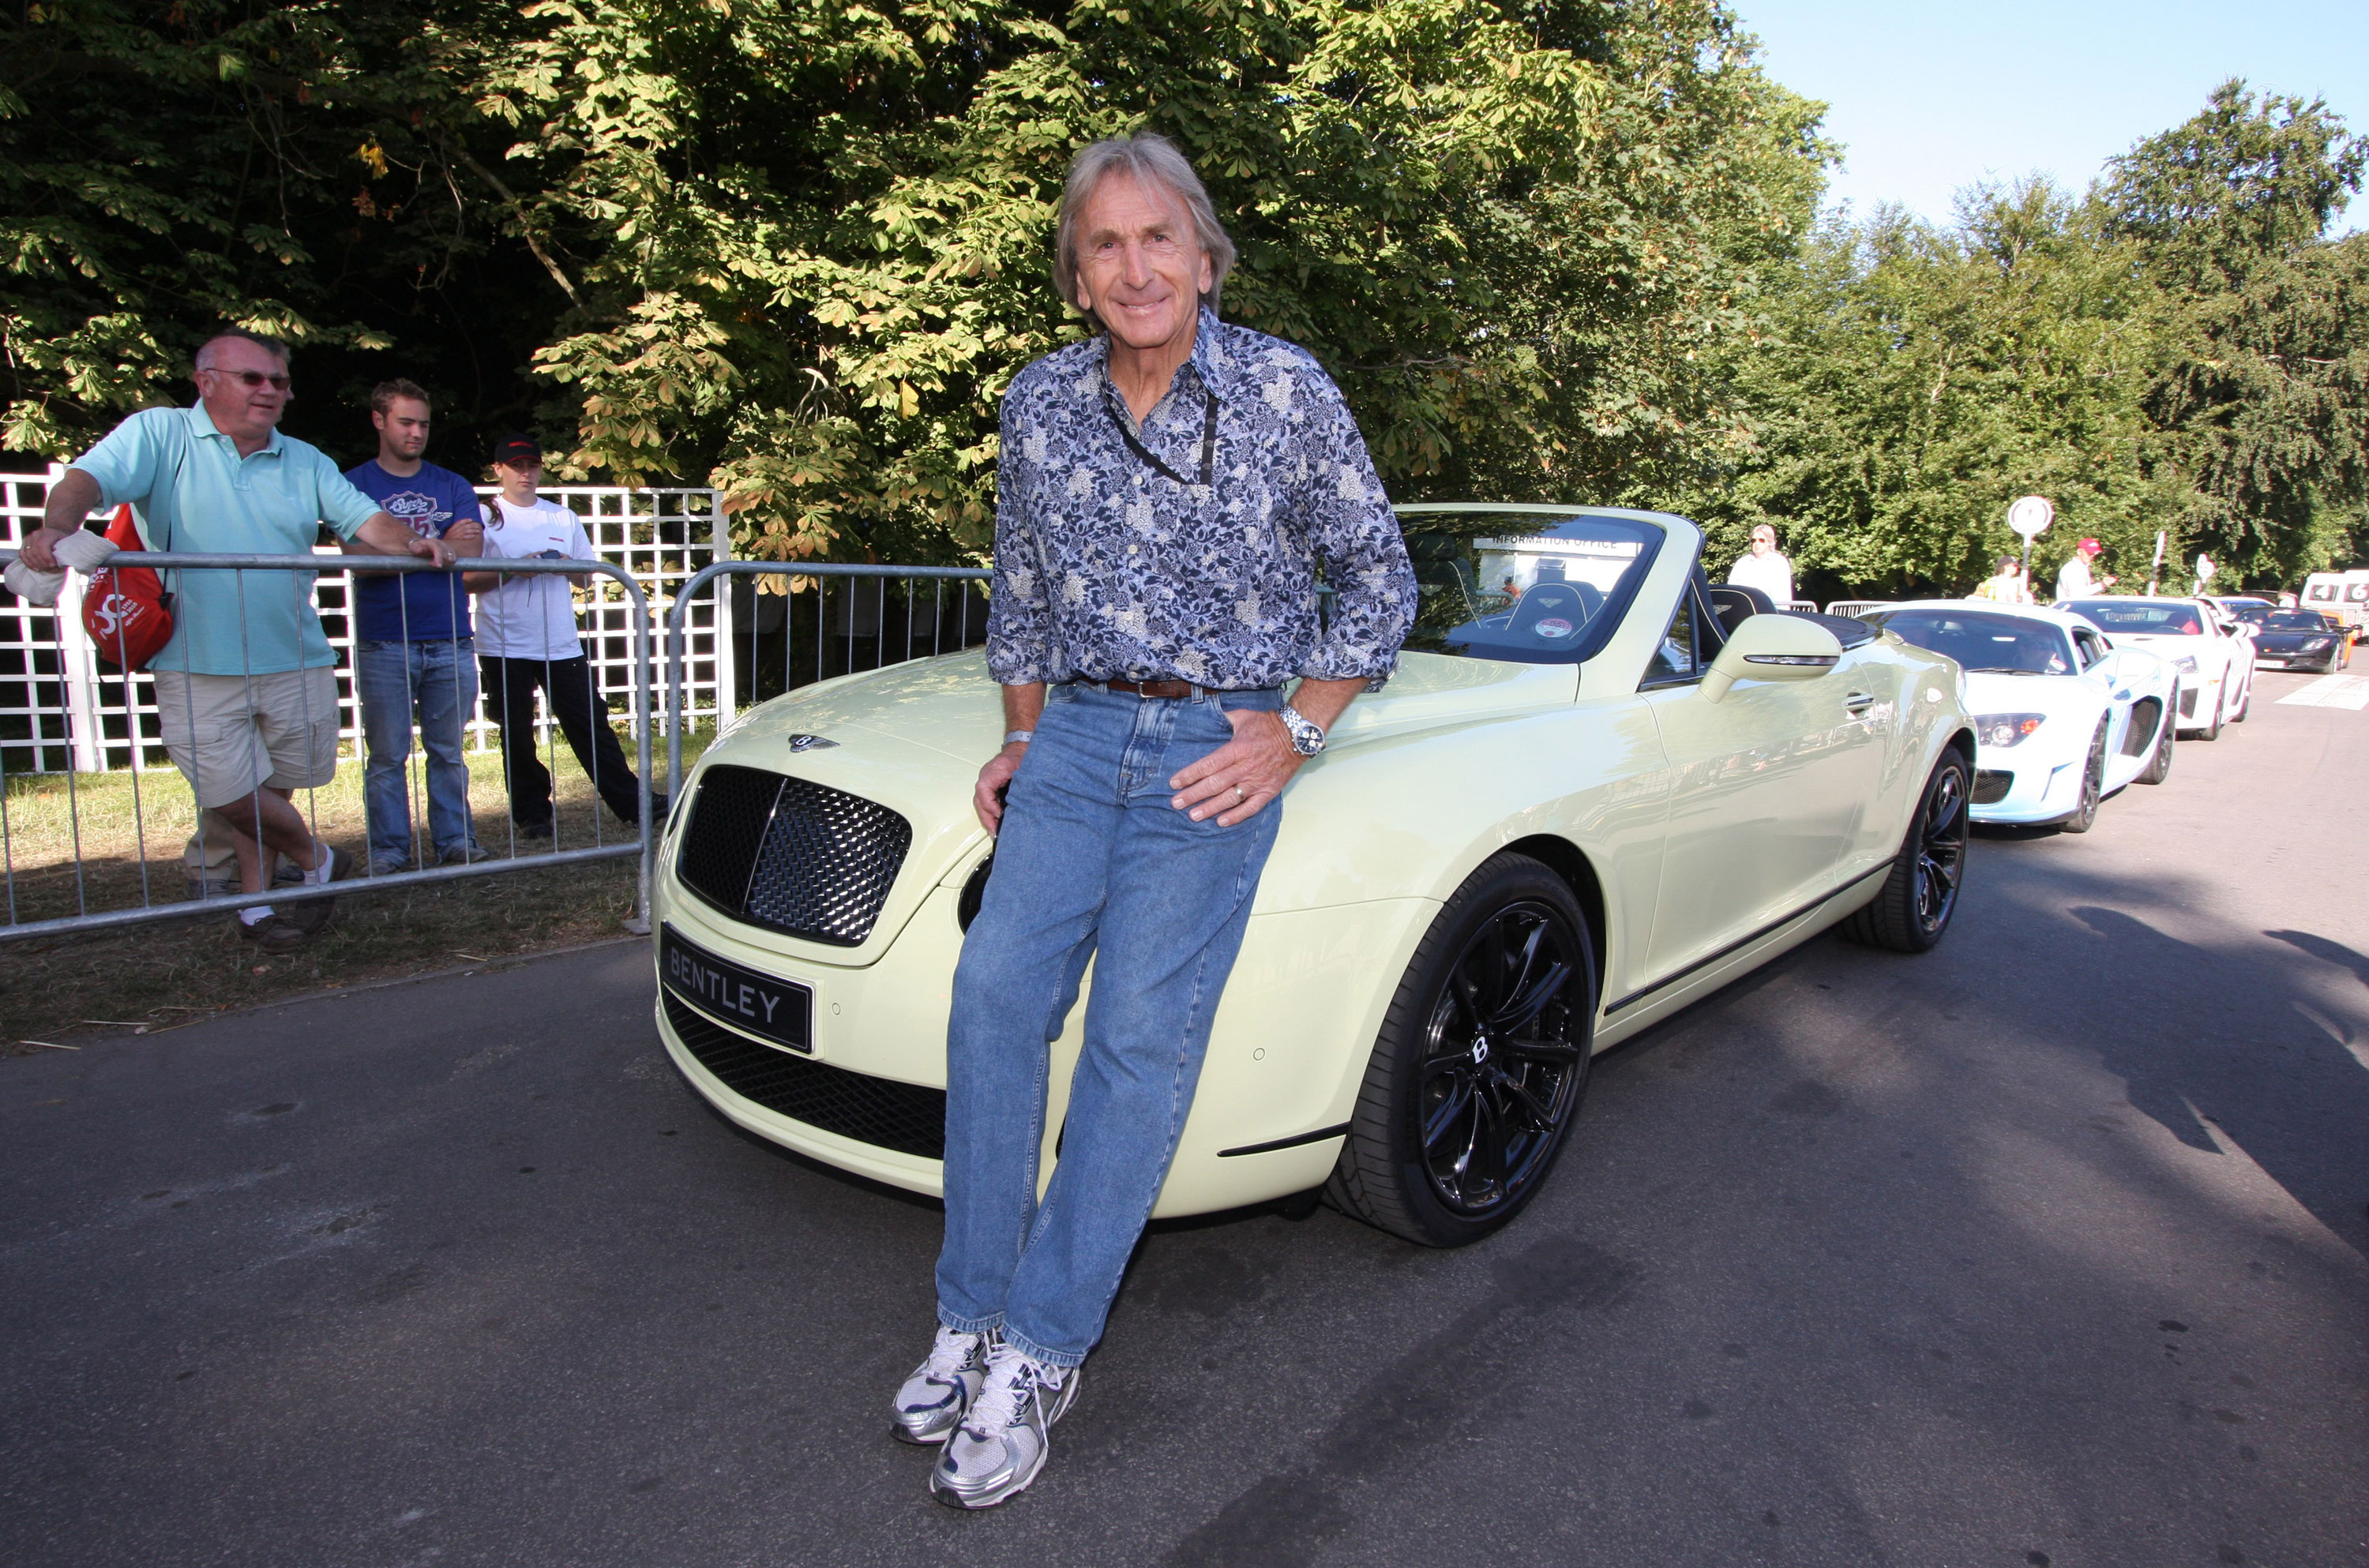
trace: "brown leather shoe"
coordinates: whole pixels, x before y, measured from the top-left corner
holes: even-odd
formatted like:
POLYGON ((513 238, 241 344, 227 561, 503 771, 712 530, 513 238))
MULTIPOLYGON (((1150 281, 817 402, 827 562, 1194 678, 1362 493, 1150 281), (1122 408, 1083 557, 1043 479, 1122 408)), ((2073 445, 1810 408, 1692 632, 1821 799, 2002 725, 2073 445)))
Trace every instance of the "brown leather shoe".
MULTIPOLYGON (((329 925, 334 918, 336 900, 328 898, 315 898, 291 905, 285 917, 307 937, 316 934, 329 925)), ((347 880, 356 873, 358 864, 354 857, 332 847, 330 882, 347 880)))
POLYGON ((252 924, 237 920, 242 938, 270 954, 284 953, 302 946, 309 940, 311 933, 286 916, 276 912, 252 924))

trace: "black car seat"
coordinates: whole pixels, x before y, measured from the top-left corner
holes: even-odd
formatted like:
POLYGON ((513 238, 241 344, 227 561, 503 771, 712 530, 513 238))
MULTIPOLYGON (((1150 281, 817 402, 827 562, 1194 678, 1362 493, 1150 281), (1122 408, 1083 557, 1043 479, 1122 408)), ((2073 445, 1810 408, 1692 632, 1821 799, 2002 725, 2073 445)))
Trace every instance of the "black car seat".
POLYGON ((1604 595, 1590 583, 1556 580, 1538 582, 1525 592, 1511 614, 1508 629, 1514 635, 1527 635, 1544 642, 1571 637, 1602 608, 1604 595), (1542 631, 1541 626, 1555 621, 1565 624, 1542 631))
POLYGON ((1779 606, 1761 589, 1735 584, 1708 585, 1708 596, 1724 632, 1732 635, 1740 623, 1753 614, 1776 613, 1779 606))

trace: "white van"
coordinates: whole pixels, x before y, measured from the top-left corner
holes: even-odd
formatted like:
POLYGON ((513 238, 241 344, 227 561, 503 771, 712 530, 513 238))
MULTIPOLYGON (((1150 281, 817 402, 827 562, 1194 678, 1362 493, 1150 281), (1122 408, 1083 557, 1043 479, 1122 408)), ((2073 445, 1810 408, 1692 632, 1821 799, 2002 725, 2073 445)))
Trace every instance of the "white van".
POLYGON ((2369 569, 2312 573, 2305 580, 2299 608, 2334 615, 2353 630, 2356 639, 2369 632, 2369 569))

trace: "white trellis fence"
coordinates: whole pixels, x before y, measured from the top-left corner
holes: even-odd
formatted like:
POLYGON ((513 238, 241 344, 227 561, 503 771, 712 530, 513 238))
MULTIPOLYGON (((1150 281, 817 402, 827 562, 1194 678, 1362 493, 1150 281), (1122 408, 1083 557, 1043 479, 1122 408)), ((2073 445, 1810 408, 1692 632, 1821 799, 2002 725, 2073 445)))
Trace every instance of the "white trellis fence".
MULTIPOLYGON (((0 600, 0 773, 111 771, 127 767, 166 768, 154 712, 152 680, 143 671, 132 679, 128 714, 123 680, 100 666, 81 622, 83 575, 72 572, 54 609, 0 600)), ((653 617, 663 620, 682 585, 706 567, 729 557, 728 524, 711 488, 556 486, 541 493, 577 510, 598 554, 630 573, 647 594, 653 617)), ((736 674, 731 595, 703 595, 687 612, 682 716, 693 727, 729 714, 736 674)), ((615 582, 597 576, 578 596, 581 634, 597 688, 605 695, 630 699, 635 684, 635 643, 628 605, 615 582)), ((359 707, 349 681, 352 634, 348 610, 349 578, 333 573, 349 558, 324 546, 325 572, 314 589, 326 633, 338 656, 341 734, 359 750, 359 707)), ((40 521, 49 489, 63 474, 64 465, 52 464, 43 473, 0 474, 0 547, 14 548, 40 521)), ((470 727, 470 750, 486 752, 499 744, 481 700, 470 727)), ((538 693, 538 737, 550 722, 538 693)))

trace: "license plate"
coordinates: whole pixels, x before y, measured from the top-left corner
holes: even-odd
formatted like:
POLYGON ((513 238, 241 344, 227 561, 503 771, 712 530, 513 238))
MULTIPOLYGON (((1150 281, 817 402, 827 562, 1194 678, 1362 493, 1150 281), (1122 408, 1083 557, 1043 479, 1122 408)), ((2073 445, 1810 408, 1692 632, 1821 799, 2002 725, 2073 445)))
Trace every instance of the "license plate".
POLYGON ((811 1054, 811 990, 801 983, 766 975, 715 956, 681 937, 670 926, 662 926, 658 965, 661 981, 679 997, 710 1015, 744 1031, 798 1052, 811 1054))

